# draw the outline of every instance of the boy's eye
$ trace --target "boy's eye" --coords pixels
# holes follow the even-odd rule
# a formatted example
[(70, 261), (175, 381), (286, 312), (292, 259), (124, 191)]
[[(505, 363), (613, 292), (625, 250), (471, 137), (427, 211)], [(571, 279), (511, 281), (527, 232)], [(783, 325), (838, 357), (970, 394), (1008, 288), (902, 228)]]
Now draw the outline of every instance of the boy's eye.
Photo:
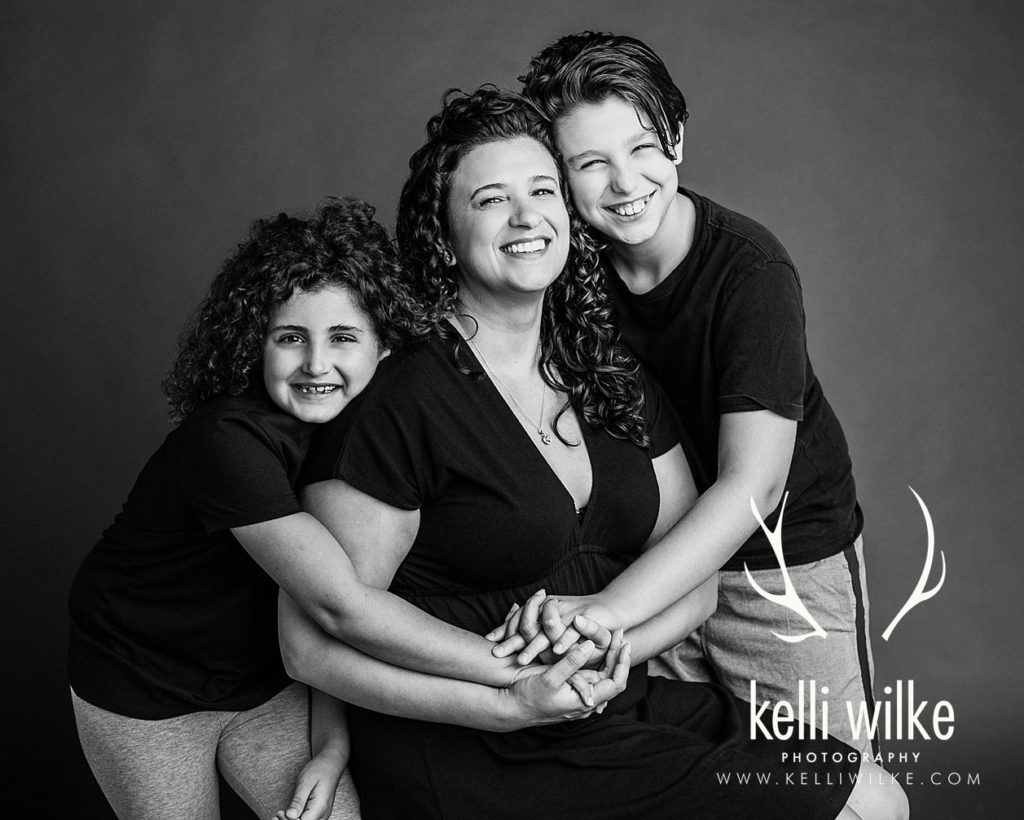
[(580, 169), (582, 170), (602, 164), (604, 164), (604, 160), (598, 159), (592, 159), (587, 161), (586, 161), (580, 165)]

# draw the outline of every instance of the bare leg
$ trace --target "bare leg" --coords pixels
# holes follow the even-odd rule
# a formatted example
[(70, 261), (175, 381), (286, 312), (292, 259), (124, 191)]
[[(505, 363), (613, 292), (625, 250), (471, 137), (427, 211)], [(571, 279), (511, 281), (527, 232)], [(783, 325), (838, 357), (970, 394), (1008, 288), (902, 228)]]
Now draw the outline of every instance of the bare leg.
[(894, 778), (874, 763), (862, 762), (859, 770), (858, 781), (843, 811), (839, 816), (840, 820), (908, 820), (910, 814), (908, 800), (902, 788)]

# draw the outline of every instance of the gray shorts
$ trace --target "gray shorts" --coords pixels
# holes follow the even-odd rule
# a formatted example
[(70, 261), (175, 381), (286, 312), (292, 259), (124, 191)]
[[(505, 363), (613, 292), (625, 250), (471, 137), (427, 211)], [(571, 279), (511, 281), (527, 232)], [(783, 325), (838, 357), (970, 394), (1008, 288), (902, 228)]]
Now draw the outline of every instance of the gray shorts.
[[(262, 818), (271, 818), (276, 811), (289, 807), (300, 770), (310, 758), (308, 690), (304, 685), (294, 682), (261, 706), (245, 711), (203, 711), (163, 720), (144, 720), (122, 716), (93, 706), (71, 692), (80, 741), (94, 775), (116, 815), (127, 820), (217, 820), (219, 816), (218, 769), (232, 789)], [(337, 791), (331, 820), (358, 820), (359, 805), (349, 771), (345, 772)]]
[[(804, 681), (804, 699), (807, 703), (812, 680), (816, 689), (819, 721), (821, 700), (828, 700), (828, 733), (867, 754), (877, 750), (877, 742), (863, 735), (854, 739), (847, 710), (847, 701), (857, 716), (863, 702), (870, 713), (874, 706), (872, 690), (873, 666), (868, 629), (868, 602), (865, 579), (862, 541), (860, 537), (845, 551), (816, 562), (787, 567), (792, 583), (807, 609), (827, 634), (827, 638), (811, 637), (797, 643), (786, 643), (773, 634), (793, 635), (811, 631), (809, 626), (791, 611), (756, 594), (743, 571), (720, 571), (718, 607), (710, 619), (680, 644), (648, 662), (650, 674), (690, 681), (718, 681), (743, 700), (751, 701), (751, 680), (756, 681), (757, 701), (798, 703), (800, 681)], [(757, 583), (768, 593), (783, 594), (784, 586), (780, 569), (752, 571)], [(827, 696), (820, 693), (823, 686), (828, 688)]]

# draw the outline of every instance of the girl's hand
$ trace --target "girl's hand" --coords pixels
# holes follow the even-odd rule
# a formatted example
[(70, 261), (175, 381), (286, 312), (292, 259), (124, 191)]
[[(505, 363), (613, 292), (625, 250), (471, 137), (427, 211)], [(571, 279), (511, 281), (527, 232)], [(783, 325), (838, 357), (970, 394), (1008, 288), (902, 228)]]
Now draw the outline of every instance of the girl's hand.
[(614, 614), (592, 596), (578, 596), (547, 597), (544, 590), (540, 590), (525, 602), (522, 608), (514, 604), (503, 625), (486, 634), (487, 639), (498, 642), (491, 652), (497, 657), (505, 657), (518, 651), (517, 663), (527, 665), (538, 659), (550, 664), (581, 638), (591, 638), (602, 652), (609, 646), (610, 630), (618, 626)]
[(346, 761), (335, 751), (325, 751), (313, 757), (303, 768), (298, 778), (293, 798), (288, 808), (275, 813), (273, 820), (326, 820), (332, 811), (338, 785), (345, 768)]

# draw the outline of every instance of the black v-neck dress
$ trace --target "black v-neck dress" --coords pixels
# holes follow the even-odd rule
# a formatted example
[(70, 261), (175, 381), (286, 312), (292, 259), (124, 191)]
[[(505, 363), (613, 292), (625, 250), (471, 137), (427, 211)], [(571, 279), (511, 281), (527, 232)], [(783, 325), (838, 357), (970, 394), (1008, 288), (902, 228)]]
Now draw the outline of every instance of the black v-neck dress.
[[(369, 389), (339, 418), (318, 431), (300, 483), (337, 478), (396, 508), (421, 510), (420, 530), (390, 589), (440, 619), (482, 635), (502, 621), (510, 606), (543, 587), (550, 593), (585, 594), (599, 591), (637, 556), (655, 523), (660, 499), (651, 459), (675, 445), (674, 419), (656, 388), (647, 390), (647, 412), (652, 452), (581, 425), (593, 472), (591, 499), (581, 519), (572, 499), (490, 380), (459, 372), (450, 340), (434, 337), (384, 361)], [(352, 765), (365, 818), (633, 818), (835, 817), (847, 799), (860, 758), (841, 742), (750, 740), (749, 705), (716, 686), (648, 678), (642, 664), (631, 671), (627, 688), (601, 716), (505, 734), (385, 716), (354, 707), (350, 711)], [(830, 762), (800, 767), (783, 764), (782, 753), (828, 752)], [(465, 345), (460, 345), (460, 361), (478, 365)], [(749, 773), (762, 773), (762, 782), (737, 783)]]

